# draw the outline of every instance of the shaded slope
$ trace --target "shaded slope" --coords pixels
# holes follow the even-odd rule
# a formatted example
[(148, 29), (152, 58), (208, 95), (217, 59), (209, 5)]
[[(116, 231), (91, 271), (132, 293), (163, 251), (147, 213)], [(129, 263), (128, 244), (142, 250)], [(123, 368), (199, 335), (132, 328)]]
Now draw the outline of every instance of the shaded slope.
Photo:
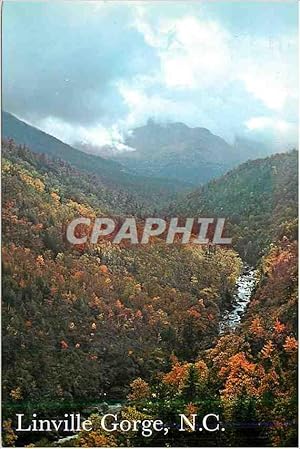
[(102, 158), (103, 157), (88, 154), (76, 149), (71, 146), (64, 143), (52, 136), (36, 128), (25, 123), (7, 112), (2, 112), (2, 138), (7, 139), (12, 138), (16, 143), (25, 145), (35, 152), (46, 154), (51, 157), (59, 158), (71, 164), (78, 169), (87, 171), (101, 177), (101, 179), (108, 187), (121, 189), (122, 188), (138, 197), (140, 202), (147, 204), (148, 208), (152, 204), (157, 204), (169, 201), (176, 192), (187, 188), (189, 184), (176, 182), (169, 180), (138, 176), (133, 174), (118, 162)]
[(297, 215), (297, 187), (298, 177), (297, 168), (298, 152), (294, 150), (288, 153), (278, 154), (262, 159), (246, 162), (220, 178), (212, 181), (203, 187), (188, 195), (183, 197), (178, 203), (171, 206), (171, 214), (177, 213), (185, 216), (212, 217), (224, 217), (228, 219), (227, 232), (233, 239), (234, 246), (240, 251), (241, 255), (251, 262), (255, 262), (258, 256), (262, 254), (268, 244), (284, 226), (285, 222), (296, 219)]

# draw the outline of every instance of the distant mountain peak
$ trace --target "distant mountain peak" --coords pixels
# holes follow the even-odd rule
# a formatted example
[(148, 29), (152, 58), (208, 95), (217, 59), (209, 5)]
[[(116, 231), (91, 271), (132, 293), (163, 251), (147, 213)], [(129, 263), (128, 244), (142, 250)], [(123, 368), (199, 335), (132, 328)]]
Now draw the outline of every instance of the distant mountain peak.
[(34, 151), (45, 153), (64, 159), (77, 166), (93, 172), (102, 172), (114, 177), (125, 171), (136, 175), (154, 178), (165, 178), (179, 182), (199, 185), (221, 175), (241, 162), (263, 156), (271, 153), (264, 146), (241, 137), (237, 137), (233, 145), (230, 144), (204, 127), (191, 127), (181, 122), (169, 122), (161, 123), (150, 118), (145, 125), (135, 128), (128, 133), (124, 142), (118, 142), (114, 145), (107, 145), (101, 148), (91, 144), (80, 143), (73, 147), (34, 127), (19, 119), (13, 115), (2, 111), (3, 137), (12, 137), (19, 143), (24, 143)]

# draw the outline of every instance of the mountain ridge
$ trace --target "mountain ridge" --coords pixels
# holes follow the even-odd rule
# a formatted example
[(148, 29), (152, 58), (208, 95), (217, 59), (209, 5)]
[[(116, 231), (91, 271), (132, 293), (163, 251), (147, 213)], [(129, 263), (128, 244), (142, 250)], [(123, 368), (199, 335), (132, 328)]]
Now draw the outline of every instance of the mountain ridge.
[(266, 156), (270, 151), (267, 146), (244, 138), (237, 137), (232, 145), (221, 137), (213, 133), (209, 129), (202, 127), (191, 127), (181, 122), (176, 122), (161, 124), (148, 119), (147, 124), (134, 129), (125, 140), (125, 144), (136, 151), (116, 152), (110, 157), (135, 172), (148, 176), (157, 175), (168, 178), (172, 177), (180, 181), (188, 181), (195, 185), (205, 184), (211, 179), (218, 177), (233, 167), (249, 159)]
[(268, 155), (271, 150), (265, 145), (242, 138), (238, 136), (232, 145), (222, 138), (203, 127), (190, 127), (182, 122), (159, 123), (149, 119), (145, 125), (133, 129), (126, 137), (123, 146), (133, 150), (121, 151), (110, 144), (100, 147), (91, 144), (77, 143), (73, 145), (68, 145), (55, 137), (21, 120), (9, 112), (3, 111), (2, 115), (3, 131), (3, 138), (12, 138), (18, 143), (26, 145), (34, 151), (46, 153), (64, 159), (78, 168), (83, 169), (106, 176), (111, 179), (117, 177), (118, 183), (126, 185), (136, 182), (139, 186), (153, 182), (157, 179), (162, 185), (166, 183), (172, 185), (172, 189), (177, 192), (196, 185), (203, 185), (211, 179), (217, 178), (235, 166), (247, 160)]
[(163, 179), (159, 177), (146, 177), (133, 173), (117, 161), (103, 158), (98, 155), (88, 154), (65, 143), (47, 133), (24, 122), (6, 111), (2, 111), (2, 139), (12, 139), (18, 144), (27, 146), (32, 152), (47, 154), (48, 156), (64, 160), (80, 170), (85, 170), (100, 177), (109, 186), (127, 189), (142, 201), (149, 203), (155, 199), (168, 200), (179, 191), (190, 188), (189, 183), (175, 181), (171, 179)]
[(233, 237), (233, 244), (243, 258), (254, 264), (267, 248), (273, 239), (278, 238), (277, 233), (293, 233), (293, 229), (286, 229), (286, 223), (296, 221), (297, 213), (298, 151), (293, 150), (285, 153), (279, 153), (263, 158), (247, 161), (229, 171), (217, 179), (212, 180), (203, 186), (186, 195), (182, 194), (180, 199), (171, 206), (169, 212), (170, 217), (175, 212), (181, 216), (218, 217), (223, 217), (227, 219), (227, 228), (228, 236)]

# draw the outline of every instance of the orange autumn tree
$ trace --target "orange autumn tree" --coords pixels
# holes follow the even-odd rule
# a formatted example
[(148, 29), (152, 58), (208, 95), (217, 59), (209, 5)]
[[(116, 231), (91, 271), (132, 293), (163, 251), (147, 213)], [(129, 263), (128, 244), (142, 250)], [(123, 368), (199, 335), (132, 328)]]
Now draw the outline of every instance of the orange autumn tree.
[(259, 394), (259, 386), (260, 380), (264, 374), (264, 370), (263, 367), (250, 361), (244, 352), (240, 352), (231, 357), (226, 365), (222, 367), (219, 373), (220, 377), (225, 379), (224, 387), (221, 393), (221, 398), (227, 400), (235, 399), (241, 395), (258, 396)]
[(193, 384), (196, 388), (196, 390), (200, 390), (205, 384), (208, 378), (209, 372), (208, 368), (205, 362), (201, 360), (194, 363), (180, 363), (179, 361), (175, 361), (175, 362), (170, 372), (169, 372), (163, 376), (163, 383), (169, 388), (176, 394), (187, 393), (188, 388), (195, 388), (190, 386)]
[(151, 391), (148, 383), (142, 379), (141, 378), (137, 378), (130, 384), (131, 392), (128, 396), (128, 399), (132, 401), (140, 401), (138, 400), (149, 398), (151, 394)]

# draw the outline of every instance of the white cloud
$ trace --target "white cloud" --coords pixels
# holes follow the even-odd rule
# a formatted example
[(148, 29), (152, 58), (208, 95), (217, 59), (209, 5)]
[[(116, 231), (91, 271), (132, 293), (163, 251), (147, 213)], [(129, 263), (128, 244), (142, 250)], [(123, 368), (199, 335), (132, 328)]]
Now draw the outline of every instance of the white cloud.
[[(217, 102), (224, 106), (226, 111), (230, 110), (230, 104), (235, 105), (239, 103), (234, 97), (240, 94), (236, 88), (238, 84), (244, 89), (244, 109), (249, 115), (258, 112), (276, 111), (280, 116), (276, 123), (272, 122), (272, 129), (276, 125), (278, 131), (285, 130), (286, 117), (295, 116), (298, 91), (297, 70), (294, 66), (297, 47), (297, 40), (294, 34), (288, 35), (281, 35), (271, 38), (243, 35), (233, 35), (218, 22), (209, 20), (202, 15), (184, 15), (180, 18), (160, 17), (154, 21), (145, 8), (139, 7), (137, 11), (136, 27), (143, 36), (148, 45), (156, 49), (160, 64), (151, 83), (162, 86), (160, 97), (161, 104), (156, 104), (153, 95), (150, 99), (147, 93), (148, 83), (136, 85), (135, 79), (127, 83), (128, 89), (124, 99), (132, 112), (130, 123), (134, 122), (133, 117), (138, 118), (150, 109), (151, 104), (156, 106), (158, 112), (165, 108), (168, 117), (170, 109), (174, 112), (180, 110), (175, 103), (179, 101), (181, 106), (186, 112), (186, 122), (191, 116), (187, 110), (191, 105), (187, 94), (185, 100), (176, 98), (176, 92), (193, 92), (195, 101), (203, 110)], [(207, 118), (207, 122), (212, 121), (217, 111), (207, 111), (212, 116)], [(128, 101), (128, 95), (136, 95), (136, 101)], [(199, 112), (194, 115), (195, 119), (202, 116)], [(207, 126), (207, 123), (199, 123), (200, 126)], [(239, 125), (233, 124), (232, 128)]]
[(160, 59), (160, 69), (161, 79), (167, 88), (179, 88), (192, 89), (202, 87), (206, 87), (217, 82), (223, 82), (225, 72), (230, 70), (230, 48), (228, 44), (229, 35), (217, 22), (201, 20), (193, 16), (185, 16), (173, 20), (167, 19), (157, 22), (153, 25), (149, 23), (143, 10), (139, 15), (135, 25), (138, 31), (142, 33), (146, 42), (151, 46), (157, 49), (157, 53)]
[(146, 42), (157, 50), (160, 60), (160, 72), (161, 80), (167, 88), (199, 89), (217, 85), (224, 86), (232, 81), (242, 81), (246, 89), (257, 99), (261, 100), (267, 108), (279, 111), (283, 109), (289, 99), (297, 97), (297, 71), (296, 66), (292, 69), (297, 48), (297, 39), (294, 35), (277, 37), (272, 39), (260, 38), (249, 36), (232, 36), (220, 23), (193, 16), (184, 16), (179, 19), (166, 19), (151, 24), (144, 9), (140, 9), (135, 26), (143, 35)]
[(270, 109), (277, 110), (281, 110), (285, 104), (287, 100), (288, 96), (288, 90), (286, 86), (278, 79), (271, 74), (271, 76), (267, 74), (261, 73), (261, 69), (257, 68), (254, 68), (243, 75), (243, 80), (248, 91), (254, 95), (257, 98), (263, 101), (264, 104)]
[(73, 126), (59, 119), (53, 117), (49, 117), (35, 124), (38, 127), (63, 141), (73, 144), (79, 143), (85, 145), (92, 144), (95, 148), (107, 145), (112, 146), (118, 151), (132, 151), (133, 149), (124, 144), (124, 135), (120, 127), (116, 124), (106, 128), (100, 124), (94, 127)]
[(290, 36), (283, 36), (272, 39), (267, 39), (263, 38), (250, 40), (249, 37), (240, 43), (237, 53), (237, 78), (244, 82), (246, 89), (256, 98), (262, 101), (265, 106), (271, 110), (279, 111), (283, 111), (290, 101), (297, 99), (298, 91), (297, 69), (296, 65), (295, 56), (297, 53), (297, 39), (292, 35)]
[[(71, 14), (68, 38), (79, 57), (72, 57), (69, 63), (65, 64), (65, 54), (61, 54), (62, 66), (71, 67), (62, 77), (73, 81), (60, 84), (59, 71), (49, 75), (50, 88), (38, 92), (46, 92), (47, 101), (39, 101), (35, 89), (27, 98), (38, 99), (37, 106), (44, 105), (41, 116), (39, 109), (27, 117), (40, 121), (33, 123), (68, 143), (82, 142), (94, 146), (113, 145), (120, 150), (127, 149), (124, 145), (124, 137), (129, 130), (145, 123), (150, 116), (160, 121), (181, 121), (190, 126), (202, 126), (232, 142), (235, 135), (262, 133), (264, 140), (267, 135), (290, 139), (296, 135), (293, 123), (297, 116), (297, 73), (295, 61), (297, 42), (292, 30), (290, 35), (277, 33), (271, 40), (261, 25), (253, 29), (253, 35), (249, 36), (249, 30), (237, 33), (223, 18), (222, 14), (209, 15), (201, 3), (164, 2), (160, 5), (137, 2), (110, 2), (104, 3), (99, 1), (88, 6), (82, 6)], [(88, 36), (83, 42), (79, 32), (72, 35), (70, 29), (81, 30), (81, 26)], [(37, 86), (35, 77), (31, 83), (28, 79), (25, 86)], [(47, 92), (61, 92), (55, 97)]]
[(129, 129), (137, 125), (140, 125), (145, 123), (149, 117), (159, 120), (166, 118), (167, 120), (169, 113), (173, 114), (175, 109), (178, 114), (180, 106), (177, 102), (164, 98), (157, 94), (148, 95), (142, 88), (136, 88), (122, 82), (119, 86), (119, 91), (122, 96), (123, 100), (129, 109), (129, 113), (125, 119), (120, 121), (122, 127)]
[(246, 121), (245, 125), (250, 138), (258, 139), (264, 142), (268, 142), (272, 144), (272, 147), (280, 151), (291, 148), (295, 147), (298, 140), (298, 128), (297, 124), (275, 117), (265, 116), (256, 116), (258, 117), (253, 117)]
[(287, 122), (287, 121), (270, 117), (265, 117), (261, 116), (263, 117), (254, 117), (250, 119), (246, 122), (246, 127), (250, 130), (259, 130), (272, 129), (277, 131), (281, 133), (286, 133), (292, 130), (293, 128), (293, 124)]
[(217, 82), (223, 82), (225, 72), (230, 70), (230, 50), (228, 46), (228, 36), (216, 23), (200, 21), (193, 17), (185, 17), (175, 23), (175, 36), (173, 41), (169, 48), (161, 53), (162, 69), (167, 87), (175, 87), (196, 88), (209, 86)]

